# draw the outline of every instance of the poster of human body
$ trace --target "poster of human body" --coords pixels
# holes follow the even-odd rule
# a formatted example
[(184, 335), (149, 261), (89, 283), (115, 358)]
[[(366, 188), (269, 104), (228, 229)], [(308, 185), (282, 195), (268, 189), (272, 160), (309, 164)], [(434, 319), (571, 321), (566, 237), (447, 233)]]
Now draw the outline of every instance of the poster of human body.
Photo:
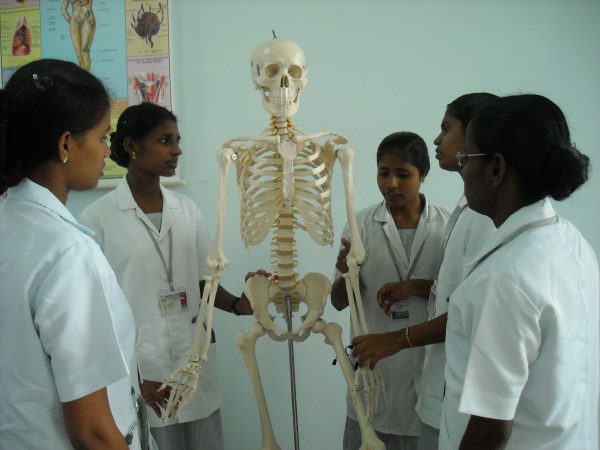
[[(169, 0), (0, 0), (0, 12), (1, 80), (3, 87), (18, 67), (39, 58), (56, 58), (71, 61), (92, 73), (102, 80), (113, 98), (111, 115), (115, 125), (119, 114), (129, 105), (149, 101), (172, 109), (169, 32)], [(125, 170), (108, 160), (103, 177), (108, 178), (121, 177)]]

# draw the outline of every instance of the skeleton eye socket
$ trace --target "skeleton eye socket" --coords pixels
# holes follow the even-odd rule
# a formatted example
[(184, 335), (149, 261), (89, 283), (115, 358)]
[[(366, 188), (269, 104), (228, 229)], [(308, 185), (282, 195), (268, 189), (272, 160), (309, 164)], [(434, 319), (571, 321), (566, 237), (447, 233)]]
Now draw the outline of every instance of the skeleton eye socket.
[(272, 77), (276, 76), (279, 71), (279, 66), (276, 64), (271, 64), (267, 66), (266, 66), (264, 70), (265, 74), (268, 78), (272, 78)]
[(291, 65), (289, 68), (288, 72), (292, 78), (293, 77), (295, 79), (299, 79), (301, 78), (303, 73), (303, 69), (300, 66), (296, 65)]

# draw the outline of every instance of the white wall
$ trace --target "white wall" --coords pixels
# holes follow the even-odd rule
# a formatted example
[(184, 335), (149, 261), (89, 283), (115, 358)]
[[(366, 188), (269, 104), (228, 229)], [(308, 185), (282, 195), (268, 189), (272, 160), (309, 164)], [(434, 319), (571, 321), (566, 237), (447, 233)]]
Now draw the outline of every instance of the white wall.
[[(294, 122), (307, 132), (333, 130), (346, 135), (356, 152), (355, 182), (357, 207), (364, 207), (380, 199), (375, 180), (375, 150), (380, 140), (391, 131), (410, 130), (423, 135), (433, 156), (433, 144), (446, 104), (464, 92), (487, 91), (502, 95), (526, 92), (545, 94), (561, 106), (568, 118), (574, 142), (596, 162), (600, 156), (600, 61), (598, 50), (600, 39), (600, 1), (438, 1), (278, 0), (172, 0), (172, 26), (175, 105), (183, 138), (182, 176), (188, 184), (176, 189), (190, 196), (202, 210), (210, 230), (215, 231), (217, 166), (214, 155), (225, 139), (242, 134), (257, 135), (269, 122), (249, 78), (249, 56), (254, 47), (271, 37), (271, 28), (281, 37), (293, 39), (303, 47), (310, 67), (310, 80)], [(333, 353), (319, 337), (296, 346), (296, 356), (301, 448), (308, 449), (340, 449), (345, 412), (345, 386), (338, 366), (332, 366)], [(219, 313), (217, 319), (219, 377), (224, 399), (222, 411), (227, 449), (236, 450), (259, 448), (260, 430), (253, 394), (234, 337), (239, 329), (247, 329), (253, 320)], [(287, 345), (264, 339), (258, 342), (258, 356), (276, 434), (283, 449), (293, 449), (287, 354)], [(223, 282), (231, 292), (240, 292), (245, 272), (269, 265), (268, 246), (244, 250), (239, 238), (237, 193), (231, 176), (225, 251), (232, 261)], [(593, 172), (590, 182), (570, 199), (557, 205), (559, 212), (575, 223), (600, 255), (599, 176)], [(423, 189), (431, 202), (452, 208), (461, 191), (460, 177), (433, 167)], [(330, 276), (334, 266), (337, 248), (320, 248), (301, 236), (299, 272), (318, 271)], [(338, 237), (345, 222), (339, 168), (334, 179), (334, 221)], [(75, 213), (104, 192), (71, 193), (69, 206)], [(325, 319), (337, 321), (347, 328), (349, 315), (327, 307)]]

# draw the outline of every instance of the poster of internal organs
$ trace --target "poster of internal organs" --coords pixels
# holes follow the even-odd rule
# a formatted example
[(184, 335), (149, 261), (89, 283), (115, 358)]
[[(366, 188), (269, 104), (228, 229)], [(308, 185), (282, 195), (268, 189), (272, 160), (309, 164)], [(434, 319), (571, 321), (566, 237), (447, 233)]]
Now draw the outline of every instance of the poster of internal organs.
[[(144, 102), (153, 102), (172, 109), (169, 34), (169, 0), (0, 0), (0, 9), (1, 83), (4, 87), (10, 76), (21, 66), (39, 58), (54, 58), (72, 61), (102, 80), (112, 97), (111, 118), (113, 129), (120, 114), (127, 106)], [(107, 158), (103, 178), (118, 178), (126, 171)]]

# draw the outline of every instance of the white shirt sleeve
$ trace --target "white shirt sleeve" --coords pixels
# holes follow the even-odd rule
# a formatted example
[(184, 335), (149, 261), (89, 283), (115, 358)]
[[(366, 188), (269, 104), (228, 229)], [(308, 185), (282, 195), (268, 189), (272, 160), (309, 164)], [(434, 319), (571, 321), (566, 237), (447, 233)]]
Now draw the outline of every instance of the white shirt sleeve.
[[(458, 410), (463, 413), (501, 420), (509, 420), (513, 419), (521, 393), (528, 379), (530, 365), (537, 357), (542, 338), (539, 323), (540, 313), (527, 296), (510, 280), (497, 274), (479, 280), (473, 290), (477, 300), (463, 310), (463, 320), (472, 322), (471, 337), (471, 347), (466, 369), (463, 387)], [(473, 314), (471, 318), (464, 316)]]
[(91, 242), (82, 241), (68, 250), (59, 258), (38, 290), (40, 294), (32, 305), (34, 309), (34, 321), (44, 348), (50, 358), (58, 394), (61, 402), (71, 401), (88, 395), (129, 375), (128, 367), (118, 340), (108, 302), (111, 295), (121, 295), (112, 271), (98, 249), (91, 249)]

